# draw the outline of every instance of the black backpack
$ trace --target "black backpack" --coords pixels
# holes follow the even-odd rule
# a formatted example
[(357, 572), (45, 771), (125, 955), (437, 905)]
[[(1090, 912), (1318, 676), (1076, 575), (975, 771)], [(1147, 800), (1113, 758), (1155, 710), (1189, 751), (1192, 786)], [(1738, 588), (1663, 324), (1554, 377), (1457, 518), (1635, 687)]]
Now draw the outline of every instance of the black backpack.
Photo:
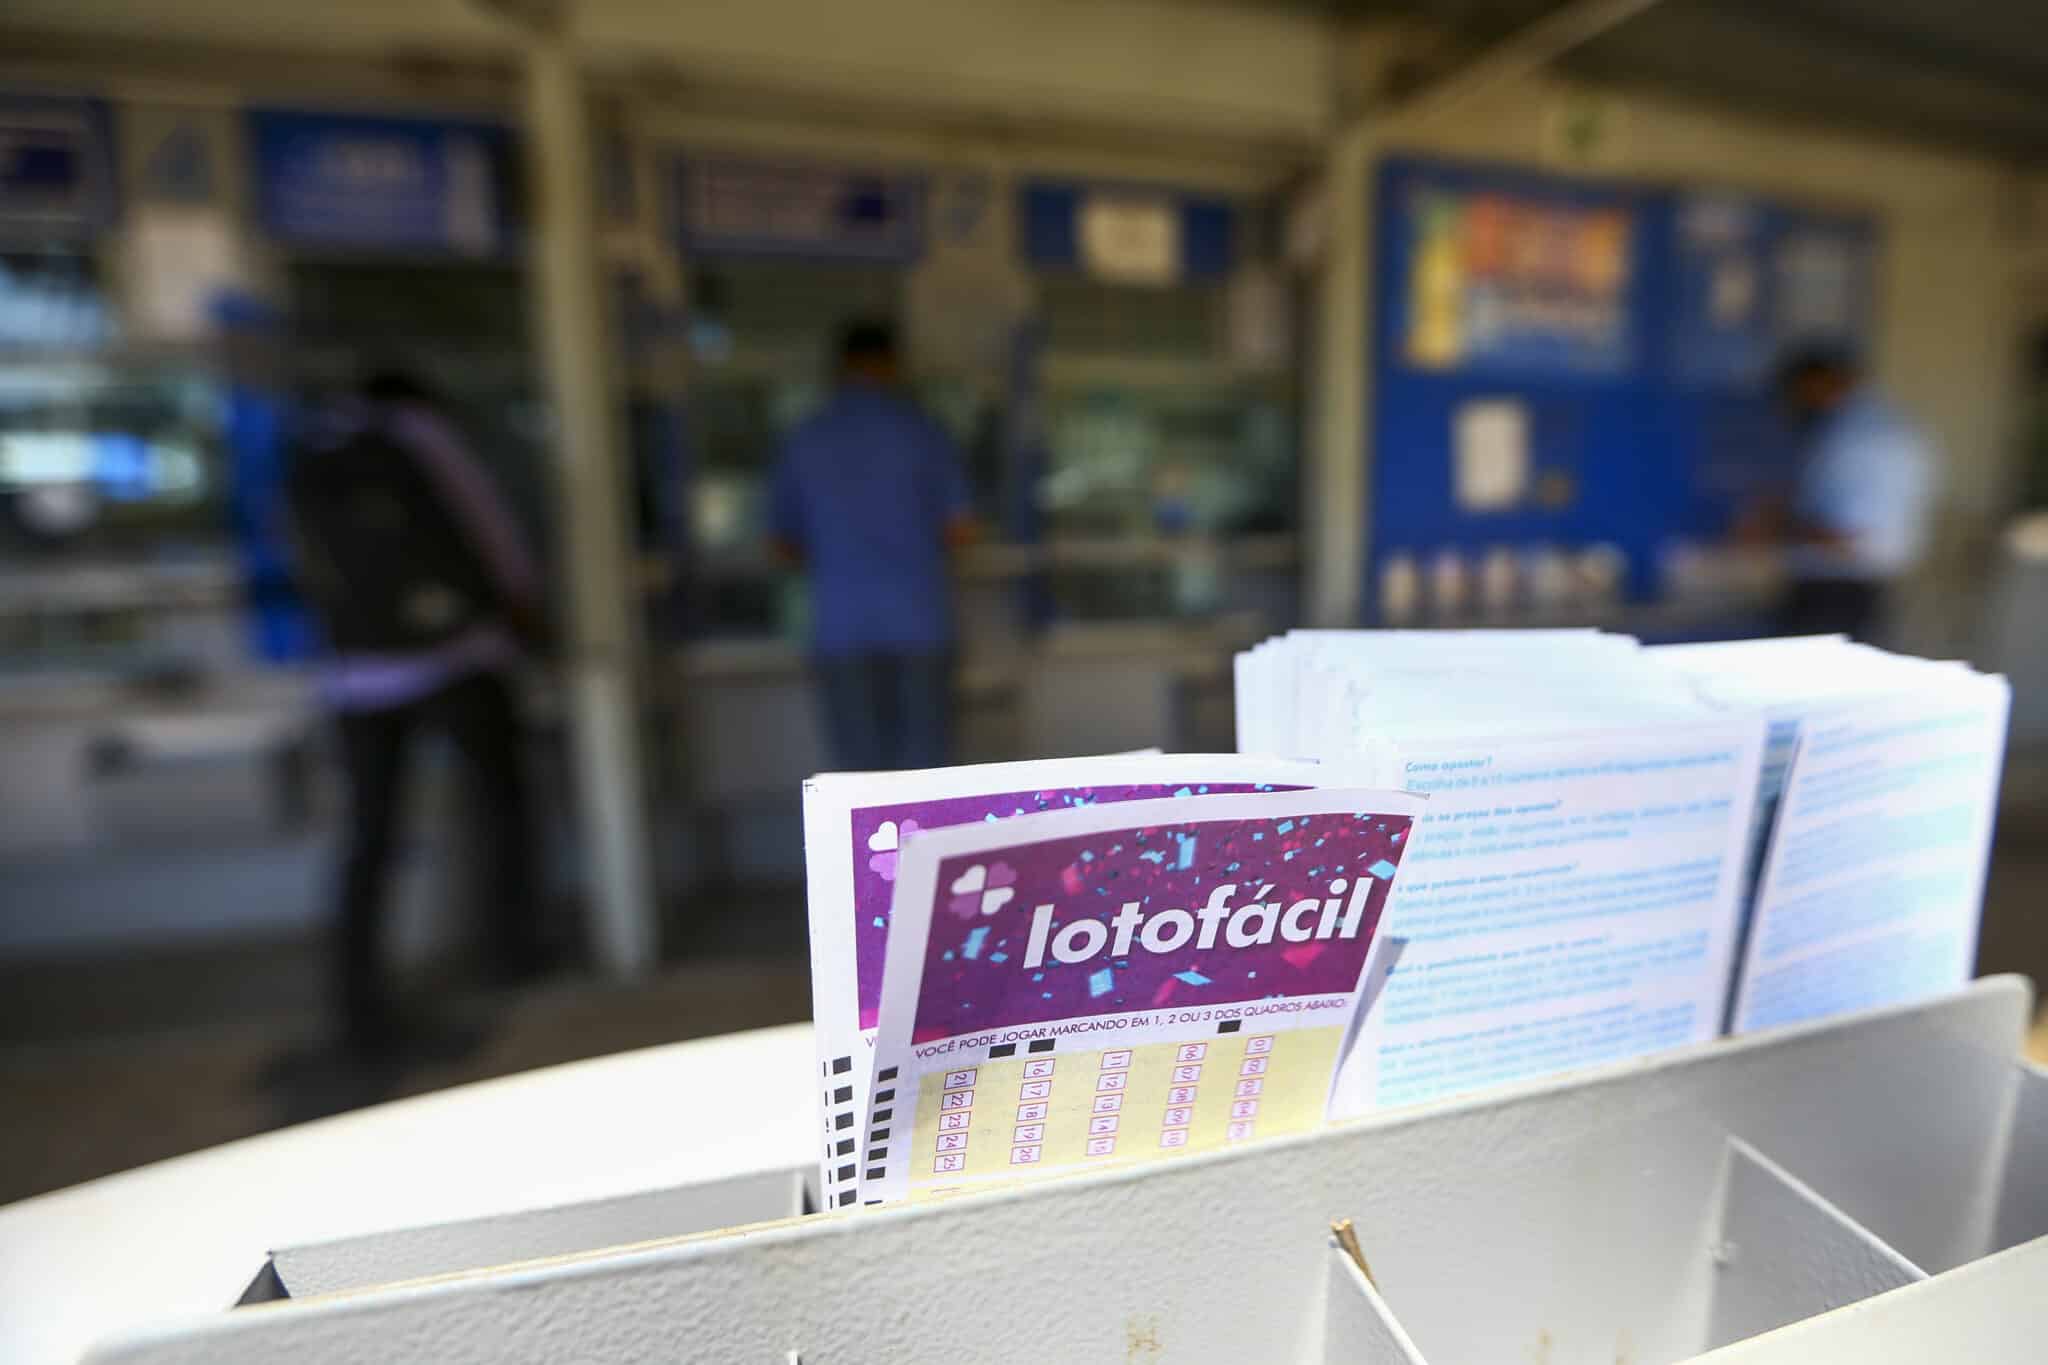
[(287, 482), (287, 500), (302, 587), (320, 617), (330, 645), (341, 653), (408, 653), (432, 648), (500, 614), (496, 590), (486, 565), (419, 459), (392, 436), (383, 421), (375, 419), (340, 436), (303, 443), (293, 454)]

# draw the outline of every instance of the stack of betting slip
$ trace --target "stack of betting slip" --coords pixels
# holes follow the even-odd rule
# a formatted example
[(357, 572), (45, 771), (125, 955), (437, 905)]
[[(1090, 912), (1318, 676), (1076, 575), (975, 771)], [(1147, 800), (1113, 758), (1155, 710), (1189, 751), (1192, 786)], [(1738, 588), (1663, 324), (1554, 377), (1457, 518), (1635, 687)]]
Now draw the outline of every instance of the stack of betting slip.
[(1768, 740), (1759, 780), (1758, 818), (1749, 848), (1744, 957), (1729, 1002), (1728, 1029), (1738, 1032), (1922, 998), (1961, 986), (1973, 971), (2010, 709), (2008, 681), (1959, 663), (1902, 656), (1832, 637), (1655, 648), (1647, 651), (1718, 707), (1762, 711)]
[(1429, 793), (1423, 847), (1407, 868), (1386, 929), (1409, 945), (1339, 1089), (1338, 1113), (1438, 1096), (1744, 1030), (1921, 998), (1960, 985), (1971, 973), (2010, 696), (2005, 681), (1956, 664), (1899, 656), (1832, 637), (1644, 648), (1631, 638), (1590, 631), (1293, 632), (1237, 658), (1240, 747), (1341, 765), (1359, 780)]

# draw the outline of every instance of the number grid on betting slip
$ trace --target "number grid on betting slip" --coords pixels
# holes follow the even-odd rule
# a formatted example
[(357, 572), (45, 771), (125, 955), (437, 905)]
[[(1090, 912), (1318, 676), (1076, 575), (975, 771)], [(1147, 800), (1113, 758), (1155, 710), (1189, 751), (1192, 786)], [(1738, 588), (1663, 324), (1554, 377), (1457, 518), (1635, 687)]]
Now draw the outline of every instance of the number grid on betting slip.
[[(1022, 1053), (1014, 1043), (993, 1045), (977, 1061), (970, 1053), (920, 1078), (914, 1120), (894, 1135), (916, 1146), (906, 1152), (911, 1195), (933, 1195), (971, 1183), (1035, 1174), (1046, 1168), (1116, 1164), (1145, 1157), (1213, 1150), (1262, 1135), (1307, 1130), (1324, 1118), (1328, 1075), (1342, 1037), (1339, 1028), (1308, 1028), (1245, 1036), (1234, 1019), (1209, 1039), (1055, 1054), (1053, 1039), (1036, 1040)], [(868, 1166), (881, 1179), (883, 1157), (870, 1148)]]

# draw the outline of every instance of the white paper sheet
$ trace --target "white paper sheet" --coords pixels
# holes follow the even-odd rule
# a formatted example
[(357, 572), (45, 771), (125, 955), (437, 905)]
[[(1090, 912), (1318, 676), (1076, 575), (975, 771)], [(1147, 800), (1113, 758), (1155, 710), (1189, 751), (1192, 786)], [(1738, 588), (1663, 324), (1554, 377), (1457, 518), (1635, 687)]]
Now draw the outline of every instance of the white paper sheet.
[(1464, 401), (1453, 415), (1454, 495), (1460, 509), (1469, 512), (1501, 511), (1514, 507), (1526, 496), (1530, 466), (1527, 404), (1515, 399), (1492, 398)]
[[(1347, 1067), (1340, 1094), (1352, 1108), (1393, 1103), (1708, 1036), (1718, 970), (1721, 1030), (1910, 1000), (1966, 980), (1974, 947), (2008, 701), (2005, 684), (1958, 663), (1901, 656), (1831, 636), (1656, 647), (1591, 631), (1295, 632), (1250, 651), (1244, 732), (1277, 751), (1341, 762), (1354, 781), (1434, 789), (1427, 855), (1405, 875), (1387, 924), (1408, 948)], [(1574, 755), (1580, 776), (1527, 784), (1497, 807), (1476, 780), (1543, 764), (1555, 754)], [(1609, 836), (1554, 858), (1542, 824), (1579, 814)], [(1698, 746), (1732, 755), (1725, 765), (1645, 767)], [(1497, 835), (1459, 838), (1465, 819)], [(1600, 878), (1629, 891), (1601, 900)]]

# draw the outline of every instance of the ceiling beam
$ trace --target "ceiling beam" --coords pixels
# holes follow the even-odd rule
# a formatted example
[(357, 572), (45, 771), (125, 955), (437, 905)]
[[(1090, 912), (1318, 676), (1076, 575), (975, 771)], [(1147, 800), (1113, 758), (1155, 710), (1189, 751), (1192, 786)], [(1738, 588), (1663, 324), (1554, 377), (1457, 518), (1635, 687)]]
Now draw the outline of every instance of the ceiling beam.
[(1396, 118), (1406, 126), (1442, 117), (1492, 89), (1535, 74), (1579, 48), (1660, 4), (1663, 0), (1568, 0), (1416, 89), (1375, 102), (1360, 112), (1357, 123), (1368, 125)]
[(1833, 12), (1821, 12), (1788, 0), (1714, 0), (1713, 12), (1735, 14), (1807, 45), (1824, 48), (1849, 57), (1925, 76), (1968, 82), (2002, 98), (2031, 101), (2048, 117), (2048, 64), (1969, 50), (1935, 32), (1912, 31), (1877, 19), (1883, 8), (1875, 5), (1856, 20), (1846, 20)]

